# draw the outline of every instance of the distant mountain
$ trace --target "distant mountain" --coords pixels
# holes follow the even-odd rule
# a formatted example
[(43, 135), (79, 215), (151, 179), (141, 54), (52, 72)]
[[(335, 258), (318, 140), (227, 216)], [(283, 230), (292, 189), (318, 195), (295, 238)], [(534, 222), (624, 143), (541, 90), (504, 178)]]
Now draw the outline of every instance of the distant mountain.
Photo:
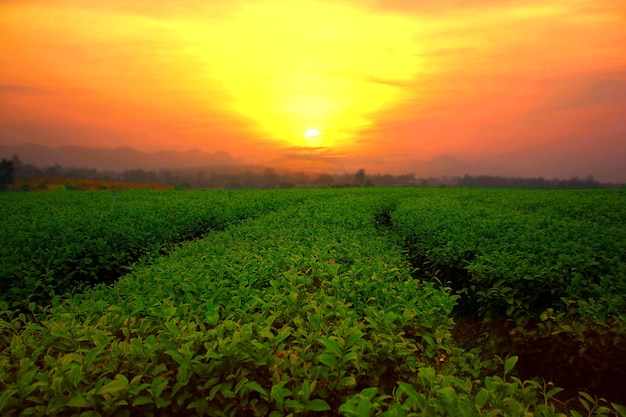
[(477, 156), (455, 155), (442, 155), (430, 160), (414, 160), (397, 168), (406, 172), (414, 172), (417, 178), (432, 177), (461, 177), (465, 175), (476, 176), (484, 175), (491, 176), (533, 178), (542, 177), (546, 179), (560, 178), (561, 179), (594, 177), (597, 181), (624, 184), (626, 180), (626, 131), (618, 135), (596, 138), (583, 138), (556, 145), (546, 145), (542, 147), (508, 154)]
[[(533, 178), (537, 177), (566, 179), (574, 177), (585, 178), (590, 175), (602, 182), (626, 183), (626, 149), (624, 145), (625, 133), (597, 140), (589, 139), (568, 142), (567, 146), (557, 145), (508, 154), (471, 157), (459, 154), (444, 154), (429, 160), (413, 159), (397, 164), (391, 173), (395, 175), (413, 173), (416, 178), (444, 178), (485, 175), (489, 176)], [(58, 164), (66, 168), (92, 168), (102, 171), (118, 172), (141, 169), (147, 171), (174, 170), (186, 175), (202, 171), (204, 176), (212, 173), (231, 174), (250, 172), (257, 174), (271, 168), (281, 172), (294, 171), (277, 164), (272, 166), (247, 164), (242, 158), (234, 157), (225, 152), (208, 153), (195, 149), (183, 152), (165, 151), (150, 153), (130, 148), (93, 148), (78, 146), (50, 147), (34, 144), (10, 145), (0, 144), (0, 158), (10, 158), (17, 154), (23, 163), (45, 168)], [(361, 160), (358, 156), (348, 158), (348, 170), (338, 162), (335, 170), (330, 167), (329, 172), (338, 175), (353, 173), (363, 167), (368, 174), (388, 174), (370, 167), (367, 160)], [(319, 169), (309, 170), (304, 171), (320, 171)]]
[(431, 177), (435, 178), (440, 177), (461, 177), (465, 175), (487, 175), (507, 177), (510, 176), (516, 176), (516, 172), (504, 167), (497, 161), (486, 161), (479, 163), (474, 162), (460, 155), (442, 155), (430, 160), (416, 160), (407, 165), (402, 167), (405, 172), (413, 172), (417, 178), (422, 178)]
[(177, 169), (197, 167), (243, 165), (244, 161), (240, 158), (235, 158), (225, 152), (208, 153), (195, 149), (184, 152), (168, 151), (149, 153), (130, 148), (94, 148), (75, 146), (69, 146), (52, 148), (37, 144), (7, 145), (0, 144), (0, 157), (7, 158), (17, 155), (23, 163), (31, 164), (42, 168), (57, 164), (65, 167), (88, 168), (93, 168), (103, 171), (121, 171), (135, 169), (151, 170), (168, 169)]
[(475, 163), (482, 166), (492, 166), (496, 165), (505, 166), (510, 170), (509, 176), (554, 178), (564, 179), (574, 177), (584, 178), (591, 175), (597, 180), (603, 182), (626, 183), (626, 130), (618, 134), (596, 138), (581, 138), (562, 144), (543, 147), (513, 154), (492, 156), (482, 158)]

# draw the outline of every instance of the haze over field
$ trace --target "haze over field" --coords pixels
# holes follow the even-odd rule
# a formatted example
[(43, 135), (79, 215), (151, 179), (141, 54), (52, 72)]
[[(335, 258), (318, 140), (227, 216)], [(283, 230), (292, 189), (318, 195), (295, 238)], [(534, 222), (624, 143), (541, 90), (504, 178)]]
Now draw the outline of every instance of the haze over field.
[(441, 2), (397, 0), (257, 0), (183, 0), (175, 2), (104, 0), (3, 0), (0, 4), (0, 146), (11, 147), (26, 144), (104, 148), (127, 147), (150, 153), (173, 151), (197, 156), (204, 153), (245, 163), (283, 168), (336, 172), (364, 169), (372, 173), (426, 172), (462, 171), (464, 166), (473, 174), (562, 177), (594, 175), (598, 180), (626, 182), (626, 2), (620, 0), (449, 0)]

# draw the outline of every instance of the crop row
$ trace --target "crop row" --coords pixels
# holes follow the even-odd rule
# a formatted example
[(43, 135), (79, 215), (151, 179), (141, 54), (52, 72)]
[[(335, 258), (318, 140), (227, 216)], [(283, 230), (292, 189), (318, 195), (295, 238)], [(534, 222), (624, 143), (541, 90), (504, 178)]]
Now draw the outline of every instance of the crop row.
[(111, 287), (100, 286), (69, 298), (56, 297), (52, 306), (32, 317), (8, 310), (0, 324), (0, 408), (3, 415), (231, 415), (337, 415), (354, 416), (463, 415), (558, 416), (550, 399), (559, 389), (510, 376), (517, 358), (483, 362), (476, 351), (456, 347), (451, 333), (454, 323), (451, 316), (457, 297), (433, 283), (414, 279), (403, 247), (393, 232), (375, 227), (374, 215), (387, 205), (390, 195), (361, 192), (341, 193), (317, 190), (297, 205), (283, 207), (256, 219), (246, 219), (224, 230), (183, 245), (168, 255), (137, 267)]
[(421, 268), (421, 275), (450, 286), (460, 298), (455, 315), (489, 319), (483, 327), (498, 351), (517, 352), (528, 367), (547, 370), (545, 376), (578, 387), (589, 387), (614, 397), (624, 396), (625, 392), (619, 382), (626, 371), (626, 193), (612, 190), (576, 191), (504, 190), (467, 190), (457, 189), (400, 201), (388, 214), (389, 224), (405, 241), (414, 266)]
[(496, 316), (519, 317), (544, 313), (548, 308), (574, 311), (588, 319), (604, 321), (626, 312), (626, 194), (610, 190), (585, 192), (559, 191), (546, 192), (518, 190), (452, 190), (424, 198), (404, 199), (391, 214), (393, 226), (408, 242), (414, 255), (422, 260), (421, 266), (434, 275), (441, 274), (443, 279), (454, 279), (450, 284), (473, 302), (473, 310), (483, 317)]
[[(459, 344), (454, 312), (512, 319), (528, 339), (531, 324), (545, 333), (589, 335), (579, 329), (590, 324), (604, 329), (605, 343), (619, 354), (623, 337), (624, 229), (624, 195), (617, 192), (543, 192), (516, 190), (371, 189), (349, 190), (289, 190), (277, 192), (123, 192), (112, 202), (110, 193), (50, 193), (15, 197), (5, 231), (29, 235), (56, 222), (69, 228), (59, 247), (84, 244), (87, 236), (107, 235), (107, 228), (140, 235), (143, 243), (160, 227), (175, 230), (157, 244), (149, 261), (134, 266), (118, 282), (64, 295), (52, 295), (52, 304), (21, 303), (22, 310), (3, 302), (0, 323), (0, 414), (5, 415), (296, 415), (459, 415), (556, 416), (558, 388), (545, 381), (515, 377), (516, 356), (508, 356), (506, 342), (501, 359), (491, 357), (493, 351)], [(626, 415), (624, 406), (603, 404), (584, 392), (578, 401), (588, 415)], [(196, 238), (162, 255), (157, 246), (190, 237)], [(52, 248), (56, 234), (42, 234), (40, 241)]]
[(65, 192), (35, 193), (5, 193), (0, 196), (0, 237), (0, 299), (18, 303), (45, 300), (51, 292), (63, 292), (86, 283), (91, 285), (101, 282), (111, 282), (127, 271), (131, 265), (143, 256), (158, 256), (169, 251), (175, 243), (203, 235), (212, 230), (219, 230), (241, 219), (262, 214), (288, 203), (289, 196), (283, 194), (279, 202), (274, 193), (254, 194), (245, 191), (233, 192), (192, 193), (159, 191), (136, 190), (132, 191), (71, 193)]

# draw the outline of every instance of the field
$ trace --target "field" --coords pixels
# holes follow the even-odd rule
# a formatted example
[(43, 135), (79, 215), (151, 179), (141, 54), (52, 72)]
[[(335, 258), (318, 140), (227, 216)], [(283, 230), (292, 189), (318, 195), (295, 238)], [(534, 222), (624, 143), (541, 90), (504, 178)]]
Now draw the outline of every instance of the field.
[(384, 188), (320, 189), (209, 191), (161, 190), (10, 192), (0, 194), (0, 415), (78, 416), (183, 415), (501, 416), (626, 415), (626, 207), (625, 190), (519, 190)]

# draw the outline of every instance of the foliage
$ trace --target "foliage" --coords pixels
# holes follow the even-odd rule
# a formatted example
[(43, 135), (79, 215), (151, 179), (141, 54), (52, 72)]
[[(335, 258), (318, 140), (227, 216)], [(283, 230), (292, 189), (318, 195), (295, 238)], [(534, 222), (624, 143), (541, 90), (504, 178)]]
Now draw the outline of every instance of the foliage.
[(626, 197), (621, 193), (612, 190), (586, 191), (472, 190), (451, 190), (431, 197), (403, 201), (392, 215), (392, 223), (409, 244), (413, 254), (421, 259), (421, 265), (430, 275), (443, 277), (472, 303), (466, 307), (482, 316), (538, 317), (549, 311), (563, 311), (593, 321), (604, 322), (626, 311), (626, 211)]
[(250, 197), (248, 192), (181, 193), (172, 198), (171, 192), (142, 190), (115, 191), (109, 192), (66, 193), (62, 192), (28, 194), (18, 193), (6, 193), (1, 197), (0, 216), (3, 220), (0, 224), (0, 257), (3, 267), (0, 271), (0, 299), (18, 303), (46, 300), (51, 292), (63, 292), (80, 285), (112, 281), (129, 270), (131, 264), (141, 258), (148, 259), (169, 252), (174, 243), (202, 236), (212, 230), (221, 229), (244, 218), (264, 213), (289, 200), (287, 195), (278, 202), (270, 193)]
[(509, 190), (447, 190), (419, 198), (403, 200), (390, 215), (390, 224), (404, 239), (414, 265), (421, 268), (419, 276), (451, 286), (460, 297), (456, 314), (487, 319), (484, 327), (487, 352), (516, 352), (534, 369), (547, 369), (546, 375), (570, 382), (587, 380), (584, 386), (597, 387), (603, 385), (603, 390), (615, 392), (618, 384), (610, 383), (612, 376), (626, 371), (626, 196), (617, 190), (555, 191)]
[[(478, 282), (480, 275), (468, 266), (489, 249), (488, 226), (475, 230), (479, 217), (517, 226), (513, 211), (502, 217), (488, 205), (508, 207), (501, 194), (474, 190), (361, 189), (218, 192), (122, 192), (113, 204), (110, 193), (43, 193), (39, 200), (11, 200), (13, 233), (33, 234), (44, 229), (41, 240), (69, 247), (90, 241), (83, 236), (111, 236), (97, 219), (106, 219), (124, 230), (115, 237), (150, 243), (151, 233), (164, 233), (161, 242), (189, 240), (164, 254), (150, 246), (144, 258), (117, 281), (53, 298), (49, 304), (24, 301), (20, 310), (1, 302), (0, 327), (0, 414), (5, 415), (106, 416), (123, 415), (229, 415), (458, 416), (562, 416), (558, 388), (538, 379), (521, 379), (516, 373), (517, 355), (485, 358), (482, 349), (462, 346), (456, 341), (454, 311), (462, 297), (479, 297), (480, 303), (494, 302), (494, 314), (509, 315), (506, 305), (483, 284), (481, 291), (454, 293), (464, 288), (450, 281), (457, 277)], [(550, 314), (537, 319), (552, 332), (564, 328), (575, 316), (597, 324), (600, 317), (617, 317), (620, 300), (616, 293), (613, 306), (596, 306), (584, 291), (576, 299), (579, 312), (553, 307), (535, 310), (516, 274), (502, 274), (512, 280), (513, 297), (528, 303), (527, 314)], [(559, 195), (523, 194), (525, 207), (536, 197), (535, 226), (542, 223), (542, 210), (567, 208), (585, 220), (588, 195), (567, 194), (568, 204), (559, 205)], [(571, 415), (624, 415), (624, 407), (581, 392), (578, 407)], [(616, 227), (612, 193), (596, 192), (598, 227)], [(595, 291), (620, 284), (603, 278), (613, 263), (598, 265)], [(72, 230), (59, 241), (51, 231), (55, 222)], [(19, 217), (25, 207), (39, 207), (36, 215)], [(524, 316), (514, 310), (509, 314), (523, 325)], [(573, 227), (572, 239), (583, 239), (585, 234)], [(606, 257), (621, 245), (603, 246)], [(467, 208), (461, 211), (454, 201), (464, 199)], [(571, 284), (568, 290), (585, 289), (581, 284)], [(619, 329), (611, 331), (616, 338), (624, 332)], [(472, 238), (474, 252), (466, 251)], [(106, 253), (105, 244), (94, 253)], [(497, 283), (487, 274), (484, 282)], [(35, 255), (19, 265), (36, 261)], [(530, 229), (524, 237), (537, 237)], [(558, 227), (552, 232), (571, 233)]]
[(14, 182), (14, 178), (15, 168), (13, 160), (8, 160), (3, 158), (0, 162), (0, 191), (5, 191), (9, 185)]

